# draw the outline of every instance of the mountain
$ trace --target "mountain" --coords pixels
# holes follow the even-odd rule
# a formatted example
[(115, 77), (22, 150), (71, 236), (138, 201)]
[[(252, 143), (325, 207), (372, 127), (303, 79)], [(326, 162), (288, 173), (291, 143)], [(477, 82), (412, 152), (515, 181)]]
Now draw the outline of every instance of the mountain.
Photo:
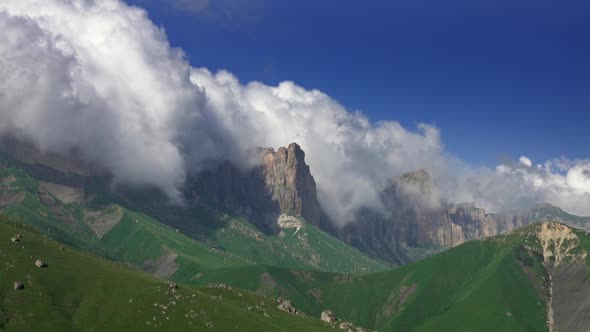
[[(54, 241), (24, 225), (0, 216), (0, 232), (3, 238), (0, 242), (0, 257), (3, 267), (0, 276), (0, 331), (56, 331), (79, 330), (124, 331), (151, 329), (170, 331), (204, 330), (219, 331), (239, 330), (244, 331), (264, 330), (287, 331), (324, 331), (333, 330), (329, 325), (315, 318), (292, 314), (280, 310), (275, 299), (256, 295), (250, 292), (229, 287), (215, 288), (196, 288), (163, 281), (129, 268), (76, 250)], [(37, 259), (44, 261), (36, 266)]]
[[(332, 241), (330, 234), (370, 256), (394, 264), (404, 264), (471, 240), (499, 234), (541, 220), (557, 221), (581, 227), (590, 227), (590, 218), (574, 216), (547, 204), (541, 204), (526, 210), (492, 214), (469, 203), (453, 204), (433, 200), (433, 181), (427, 170), (419, 170), (394, 177), (381, 195), (383, 210), (361, 209), (353, 222), (343, 227), (337, 226), (323, 213), (317, 197), (316, 184), (301, 147), (294, 143), (286, 147), (258, 149), (256, 157), (261, 163), (253, 167), (225, 162), (212, 166), (203, 172), (190, 176), (183, 190), (187, 205), (183, 207), (163, 203), (167, 198), (157, 191), (120, 187), (113, 192), (108, 176), (79, 162), (75, 150), (70, 158), (42, 154), (29, 147), (13, 143), (4, 146), (7, 155), (20, 161), (15, 165), (46, 184), (39, 195), (45, 198), (44, 204), (52, 205), (50, 195), (42, 195), (47, 186), (85, 193), (90, 198), (100, 197), (107, 206), (113, 204), (124, 207), (131, 211), (140, 212), (197, 240), (212, 243), (223, 250), (235, 251), (248, 260), (266, 264), (294, 267), (313, 267), (328, 271), (344, 272), (342, 265), (357, 271), (368, 271), (378, 268), (378, 264), (332, 263), (318, 262), (318, 257), (341, 257), (340, 255), (324, 254), (307, 244), (306, 232), (297, 233), (300, 250), (293, 250), (282, 242), (286, 229), (281, 226), (280, 218), (297, 218), (308, 229)], [(244, 241), (234, 241), (230, 235), (237, 232)], [(75, 223), (76, 217), (69, 216), (70, 223)], [(351, 255), (348, 263), (360, 255)], [(3, 200), (9, 202), (0, 195), (0, 210)], [(338, 244), (324, 248), (338, 248)], [(340, 270), (332, 270), (338, 264)]]
[(372, 259), (296, 215), (281, 214), (277, 215), (274, 228), (276, 232), (265, 233), (239, 215), (226, 208), (202, 199), (185, 206), (166, 204), (164, 198), (155, 193), (125, 195), (105, 189), (100, 179), (81, 178), (71, 175), (49, 175), (53, 170), (37, 166), (31, 170), (46, 181), (40, 180), (27, 172), (28, 165), (5, 160), (5, 167), (0, 170), (0, 210), (13, 218), (17, 218), (56, 239), (76, 247), (110, 259), (126, 263), (159, 276), (179, 280), (187, 276), (192, 277), (206, 270), (224, 267), (263, 264), (283, 267), (337, 272), (366, 273), (385, 269), (387, 265)]
[(502, 234), (519, 227), (545, 220), (560, 222), (582, 228), (590, 227), (590, 217), (581, 217), (568, 214), (559, 208), (546, 203), (535, 205), (528, 209), (503, 213), (489, 213), (471, 203), (458, 204), (428, 201), (433, 189), (431, 176), (425, 169), (392, 178), (390, 185), (383, 191), (381, 198), (386, 211), (362, 210), (355, 222), (338, 230), (338, 237), (374, 257), (399, 264), (403, 264), (461, 244), (467, 241)]
[(309, 223), (320, 226), (320, 206), (317, 197), (316, 183), (305, 160), (305, 154), (298, 144), (293, 143), (286, 147), (280, 147), (276, 152), (271, 147), (257, 150), (260, 165), (248, 169), (226, 162), (193, 178), (188, 185), (188, 197), (194, 200), (198, 200), (204, 196), (213, 201), (239, 214), (250, 221), (259, 228), (270, 233), (278, 231), (276, 221), (279, 215), (283, 214), (299, 216)]

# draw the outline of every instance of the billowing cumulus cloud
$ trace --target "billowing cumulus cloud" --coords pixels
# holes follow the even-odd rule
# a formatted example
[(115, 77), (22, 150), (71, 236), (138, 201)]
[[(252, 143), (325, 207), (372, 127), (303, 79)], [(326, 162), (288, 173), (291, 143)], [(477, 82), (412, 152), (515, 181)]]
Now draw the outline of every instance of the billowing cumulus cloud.
[(553, 203), (575, 213), (590, 215), (590, 162), (561, 159), (534, 168), (531, 160), (523, 156), (519, 163), (500, 165), (496, 169), (474, 168), (446, 154), (437, 128), (423, 123), (410, 130), (393, 121), (371, 123), (362, 113), (350, 111), (321, 91), (304, 89), (291, 81), (269, 86), (256, 82), (242, 83), (228, 71), (212, 73), (206, 69), (191, 67), (181, 50), (171, 48), (163, 31), (152, 23), (142, 9), (128, 6), (118, 0), (3, 0), (0, 6), (0, 134), (14, 136), (33, 144), (42, 151), (65, 154), (75, 150), (88, 162), (112, 173), (116, 181), (159, 188), (175, 199), (187, 175), (198, 172), (212, 162), (227, 159), (246, 167), (253, 165), (252, 152), (258, 146), (279, 146), (297, 142), (303, 147), (317, 183), (321, 204), (336, 221), (348, 222), (356, 209), (361, 206), (380, 207), (378, 196), (391, 176), (421, 168), (429, 169), (436, 182), (436, 200), (475, 201), (478, 205), (494, 210), (514, 208), (542, 201)]
[(582, 215), (590, 215), (590, 160), (583, 160), (571, 161), (564, 159), (549, 161), (538, 167), (532, 167), (532, 163), (519, 163), (499, 165), (494, 172), (479, 172), (477, 185), (465, 186), (471, 195), (471, 199), (492, 210), (502, 210), (515, 209), (541, 202), (547, 202), (558, 206), (571, 213)]

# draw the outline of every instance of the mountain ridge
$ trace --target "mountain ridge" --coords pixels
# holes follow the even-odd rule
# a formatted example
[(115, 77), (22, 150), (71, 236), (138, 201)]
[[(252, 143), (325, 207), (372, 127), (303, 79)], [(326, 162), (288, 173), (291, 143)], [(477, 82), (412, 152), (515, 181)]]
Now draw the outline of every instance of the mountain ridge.
[[(364, 208), (358, 212), (354, 222), (343, 226), (336, 225), (323, 210), (317, 196), (317, 189), (310, 167), (305, 160), (305, 153), (298, 144), (292, 143), (286, 147), (258, 149), (257, 153), (261, 163), (249, 169), (233, 165), (227, 161), (189, 178), (183, 190), (188, 204), (196, 208), (214, 204), (246, 220), (268, 236), (277, 235), (283, 230), (277, 224), (281, 215), (291, 215), (317, 226), (350, 245), (375, 258), (395, 264), (403, 264), (460, 244), (466, 241), (500, 234), (520, 226), (544, 219), (564, 222), (581, 227), (590, 227), (590, 218), (569, 215), (560, 209), (547, 204), (536, 205), (526, 210), (503, 213), (488, 213), (471, 203), (454, 204), (428, 200), (434, 190), (433, 180), (429, 172), (424, 169), (392, 177), (390, 184), (380, 195), (385, 212)], [(126, 204), (131, 204), (135, 210), (142, 211), (185, 233), (211, 232), (195, 221), (190, 212), (162, 205), (162, 195), (156, 193), (148, 194), (124, 189), (115, 195)], [(37, 166), (26, 165), (44, 177), (49, 173), (49, 179), (76, 187), (103, 181), (102, 191), (112, 191), (104, 178), (74, 174), (58, 175), (70, 169), (66, 160), (56, 163), (64, 166), (49, 172)], [(26, 162), (40, 160), (36, 157), (23, 157)], [(45, 169), (54, 169), (48, 163), (44, 161)]]

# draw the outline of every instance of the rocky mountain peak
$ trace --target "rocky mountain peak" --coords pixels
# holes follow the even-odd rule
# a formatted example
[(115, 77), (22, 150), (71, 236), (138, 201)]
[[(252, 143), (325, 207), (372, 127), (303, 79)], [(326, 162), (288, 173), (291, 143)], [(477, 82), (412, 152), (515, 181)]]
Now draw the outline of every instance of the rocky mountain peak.
[(302, 217), (308, 222), (316, 225), (320, 225), (320, 206), (317, 198), (316, 185), (310, 169), (305, 160), (305, 153), (298, 144), (292, 143), (286, 147), (272, 148), (259, 148), (257, 152), (261, 164), (249, 170), (241, 170), (227, 161), (216, 169), (210, 170), (200, 175), (194, 185), (199, 188), (195, 192), (206, 193), (214, 200), (239, 213), (261, 228), (276, 231), (276, 220), (282, 214)]
[(416, 190), (422, 194), (427, 194), (431, 193), (432, 189), (432, 179), (430, 173), (424, 169), (420, 169), (415, 171), (405, 173), (392, 179), (392, 185), (395, 187), (402, 187), (406, 188), (410, 187)]
[(262, 171), (267, 189), (272, 195), (272, 199), (277, 202), (281, 213), (300, 215), (309, 222), (318, 225), (320, 218), (320, 207), (317, 198), (316, 184), (309, 167), (305, 161), (305, 153), (297, 143), (292, 143), (287, 147), (280, 147), (276, 152), (272, 149), (266, 149), (262, 157)]

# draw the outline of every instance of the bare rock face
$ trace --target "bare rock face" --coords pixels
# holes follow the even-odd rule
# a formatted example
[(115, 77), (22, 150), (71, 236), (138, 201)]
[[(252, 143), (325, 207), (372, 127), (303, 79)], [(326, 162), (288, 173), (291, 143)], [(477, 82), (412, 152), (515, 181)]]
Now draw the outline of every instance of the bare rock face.
[(408, 249), (418, 247), (453, 246), (466, 240), (459, 226), (454, 224), (441, 204), (424, 203), (423, 197), (430, 197), (433, 188), (430, 175), (426, 170), (420, 170), (415, 172), (407, 173), (391, 179), (389, 186), (381, 193), (381, 201), (385, 211), (375, 211), (367, 209), (361, 210), (356, 218), (356, 222), (346, 226), (340, 230), (338, 235), (346, 242), (376, 257), (398, 264), (407, 263), (413, 259), (406, 254)]
[(542, 222), (537, 227), (537, 237), (542, 248), (542, 254), (545, 264), (551, 263), (552, 267), (557, 267), (563, 263), (572, 263), (583, 262), (588, 253), (577, 250), (579, 247), (580, 241), (576, 234), (568, 227), (562, 224), (551, 222)]
[[(543, 278), (534, 278), (539, 284), (538, 289), (542, 290), (541, 295), (546, 298), (546, 308), (547, 326), (549, 331), (566, 331), (581, 332), (590, 330), (590, 288), (587, 283), (587, 277), (590, 272), (589, 267), (586, 262), (587, 253), (578, 236), (569, 226), (555, 222), (542, 222), (519, 231), (531, 235), (521, 248), (522, 252), (526, 252), (531, 256), (540, 259), (545, 269)], [(522, 265), (525, 272), (530, 271), (530, 264), (528, 267), (525, 261)]]
[(310, 167), (305, 163), (305, 154), (298, 144), (292, 143), (287, 148), (281, 147), (275, 152), (271, 149), (267, 149), (262, 156), (263, 161), (262, 170), (267, 190), (272, 194), (272, 199), (278, 203), (280, 213), (300, 215), (312, 224), (318, 225), (320, 220), (320, 208), (317, 196), (316, 183), (310, 171)]
[(406, 263), (416, 258), (408, 254), (416, 249), (424, 251), (428, 248), (447, 248), (456, 246), (470, 240), (493, 236), (539, 221), (546, 220), (590, 226), (590, 219), (570, 215), (558, 208), (545, 203), (538, 204), (528, 209), (503, 213), (489, 213), (471, 203), (455, 204), (430, 200), (434, 186), (429, 173), (423, 169), (393, 178), (389, 186), (380, 194), (385, 211), (361, 210), (358, 215), (355, 222), (335, 232), (342, 240), (373, 256), (398, 264)]
[(317, 198), (316, 185), (309, 167), (305, 161), (305, 154), (295, 142), (286, 147), (281, 147), (276, 151), (271, 148), (258, 149), (261, 164), (247, 171), (228, 162), (224, 163), (216, 168), (202, 173), (191, 184), (196, 201), (204, 196), (244, 216), (261, 229), (276, 232), (278, 228), (276, 222), (280, 215), (292, 215), (304, 218), (308, 222), (316, 225), (320, 225), (320, 206)]

